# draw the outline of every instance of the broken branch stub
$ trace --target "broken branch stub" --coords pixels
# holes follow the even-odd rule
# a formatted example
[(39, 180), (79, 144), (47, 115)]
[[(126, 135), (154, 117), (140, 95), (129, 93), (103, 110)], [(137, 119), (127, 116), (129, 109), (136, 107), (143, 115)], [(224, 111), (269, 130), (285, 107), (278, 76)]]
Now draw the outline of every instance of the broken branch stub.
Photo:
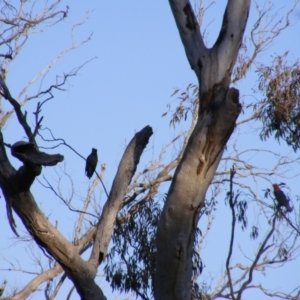
[(54, 166), (58, 163), (63, 161), (64, 159), (63, 155), (57, 154), (48, 154), (44, 152), (39, 151), (37, 147), (31, 142), (19, 141), (12, 145), (11, 150), (11, 154), (15, 157), (17, 158), (25, 164), (30, 165)]
[(108, 199), (103, 208), (95, 236), (94, 246), (89, 261), (90, 265), (96, 270), (105, 258), (114, 227), (117, 215), (121, 208), (129, 185), (135, 172), (141, 156), (153, 133), (152, 128), (148, 125), (134, 135), (134, 136), (127, 146), (119, 165), (116, 176), (115, 176)]

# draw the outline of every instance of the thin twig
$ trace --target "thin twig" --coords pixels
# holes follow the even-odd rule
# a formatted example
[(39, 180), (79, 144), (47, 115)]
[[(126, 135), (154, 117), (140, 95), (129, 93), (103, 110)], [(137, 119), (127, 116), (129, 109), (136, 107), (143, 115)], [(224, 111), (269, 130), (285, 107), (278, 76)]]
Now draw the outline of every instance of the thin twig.
[(230, 183), (229, 200), (229, 204), (232, 214), (231, 236), (230, 241), (229, 250), (226, 262), (226, 268), (228, 277), (228, 281), (230, 289), (230, 292), (232, 300), (235, 300), (234, 292), (233, 287), (229, 264), (230, 266), (230, 259), (232, 254), (233, 248), (234, 239), (235, 227), (236, 220), (235, 211), (235, 202), (237, 202), (233, 200), (234, 195), (233, 192), (233, 178), (235, 174), (235, 170), (233, 165), (230, 171)]

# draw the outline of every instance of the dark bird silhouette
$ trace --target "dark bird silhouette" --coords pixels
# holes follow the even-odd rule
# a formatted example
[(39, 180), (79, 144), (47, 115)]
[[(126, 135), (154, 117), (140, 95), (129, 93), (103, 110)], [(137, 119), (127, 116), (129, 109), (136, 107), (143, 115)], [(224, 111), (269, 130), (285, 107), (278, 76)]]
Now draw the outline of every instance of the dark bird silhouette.
[(275, 197), (278, 203), (278, 207), (280, 207), (282, 206), (286, 208), (288, 212), (291, 212), (293, 210), (291, 206), (289, 204), (289, 200), (284, 193), (277, 184), (273, 184), (274, 194)]
[(97, 153), (97, 149), (93, 148), (91, 154), (87, 157), (86, 161), (86, 165), (85, 172), (88, 178), (90, 179), (95, 171), (98, 160)]
[(0, 298), (4, 292), (7, 282), (7, 280), (5, 280), (0, 288)]

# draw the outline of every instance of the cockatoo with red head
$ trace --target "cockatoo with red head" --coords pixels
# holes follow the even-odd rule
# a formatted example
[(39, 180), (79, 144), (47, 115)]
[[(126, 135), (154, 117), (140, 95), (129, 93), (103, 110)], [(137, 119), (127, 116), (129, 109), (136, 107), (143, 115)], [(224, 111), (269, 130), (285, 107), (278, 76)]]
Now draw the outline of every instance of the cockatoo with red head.
[(291, 206), (289, 204), (289, 200), (284, 193), (277, 184), (273, 184), (274, 194), (275, 197), (278, 203), (279, 208), (280, 207), (282, 206), (286, 208), (288, 212), (291, 212), (293, 210)]

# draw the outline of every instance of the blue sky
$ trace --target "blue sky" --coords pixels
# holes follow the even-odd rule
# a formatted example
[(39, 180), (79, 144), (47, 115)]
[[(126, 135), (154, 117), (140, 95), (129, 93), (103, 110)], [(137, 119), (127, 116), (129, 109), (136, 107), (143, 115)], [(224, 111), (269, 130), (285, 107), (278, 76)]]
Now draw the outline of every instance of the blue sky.
[[(34, 93), (40, 88), (55, 82), (57, 76), (72, 70), (91, 58), (98, 57), (80, 70), (78, 76), (70, 79), (65, 87), (65, 92), (54, 92), (55, 98), (43, 107), (44, 127), (50, 127), (56, 137), (63, 138), (83, 156), (87, 156), (93, 147), (98, 149), (99, 162), (106, 163), (105, 185), (109, 188), (126, 145), (135, 133), (147, 125), (153, 126), (154, 133), (140, 163), (140, 168), (157, 155), (163, 145), (174, 137), (175, 131), (169, 125), (169, 117), (160, 117), (167, 109), (167, 104), (176, 105), (175, 98), (171, 98), (174, 88), (184, 89), (190, 83), (196, 83), (196, 78), (188, 63), (167, 1), (149, 1), (81, 1), (75, 4), (67, 1), (62, 1), (61, 7), (70, 6), (69, 17), (55, 27), (47, 29), (42, 33), (33, 35), (20, 54), (11, 65), (7, 78), (7, 84), (13, 96), (17, 97), (24, 85), (30, 80), (49, 62), (71, 43), (70, 30), (73, 24), (87, 17), (86, 22), (75, 31), (75, 41), (78, 43), (92, 33), (91, 41), (66, 56), (48, 72), (46, 76), (29, 90), (28, 94)], [(224, 266), (226, 252), (215, 251), (227, 247), (230, 216), (229, 208), (221, 204), (203, 253), (203, 257), (206, 267), (203, 275), (217, 279)], [(58, 220), (58, 228), (62, 230), (66, 237), (71, 238), (77, 216), (71, 214), (53, 195), (36, 181), (32, 188), (37, 202), (51, 221)], [(299, 58), (299, 48), (295, 41), (295, 37), (300, 28), (297, 22), (300, 13), (299, 8), (292, 16), (293, 25), (288, 29), (260, 55), (259, 59), (266, 64), (275, 55), (289, 50), (291, 59)], [(82, 205), (79, 199), (85, 195), (90, 183), (84, 174), (84, 161), (67, 148), (61, 147), (48, 152), (64, 154), (65, 160), (63, 164), (74, 181), (78, 206)], [(5, 233), (0, 243), (0, 253), (16, 263), (15, 257), (24, 264), (26, 268), (32, 270), (39, 269), (27, 258), (25, 246), (13, 246), (15, 241), (7, 222), (5, 204), (1, 201), (1, 212), (0, 225)], [(259, 141), (256, 128), (253, 124), (237, 130), (232, 138), (232, 142), (238, 138), (238, 146), (244, 149), (251, 147), (277, 150), (282, 153), (294, 153), (283, 144), (279, 144), (271, 140), (263, 144)], [(218, 1), (204, 18), (208, 27), (208, 45), (212, 46), (217, 35), (222, 18), (225, 1)], [(5, 141), (9, 143), (24, 139), (24, 135), (14, 116), (3, 129)], [(243, 101), (251, 101), (252, 90), (256, 85), (255, 65), (250, 74), (238, 84)], [(18, 273), (1, 271), (0, 279), (7, 278), (11, 288), (25, 284), (31, 276)], [(285, 275), (279, 284), (277, 272), (270, 276), (269, 286), (276, 288), (298, 284)], [(299, 195), (297, 184), (298, 178), (285, 181), (293, 191), (292, 196)], [(43, 174), (54, 182), (56, 178), (52, 168), (44, 168)], [(95, 194), (101, 206), (105, 200), (103, 191), (100, 186)], [(36, 102), (27, 104), (29, 123), (32, 124), (31, 113), (36, 108)], [(260, 182), (254, 186), (260, 194), (267, 186), (267, 182)], [(298, 165), (287, 170), (287, 176), (292, 176), (300, 169)], [(273, 164), (273, 160), (263, 157), (260, 163), (258, 158), (258, 164)], [(239, 243), (248, 245), (249, 239), (240, 234)], [(58, 299), (65, 299), (68, 289), (63, 289)], [(285, 274), (290, 274), (297, 271), (289, 265)], [(22, 232), (23, 228), (16, 215), (18, 231)], [(252, 7), (248, 28), (253, 24)], [(282, 1), (273, 1), (279, 8), (283, 7)], [(109, 288), (103, 279), (102, 284), (107, 286), (105, 290), (109, 298)], [(36, 292), (31, 299), (40, 299), (40, 294)], [(63, 188), (65, 194), (70, 193), (70, 186)], [(1, 268), (7, 268), (8, 264), (1, 260)], [(244, 299), (253, 299), (253, 294), (249, 293)], [(183, 123), (178, 127), (184, 129), (189, 124)], [(20, 166), (19, 162), (13, 159), (14, 166)], [(252, 243), (247, 249), (255, 249)], [(234, 259), (238, 260), (241, 254), (237, 254)], [(75, 294), (72, 299), (79, 299)]]

